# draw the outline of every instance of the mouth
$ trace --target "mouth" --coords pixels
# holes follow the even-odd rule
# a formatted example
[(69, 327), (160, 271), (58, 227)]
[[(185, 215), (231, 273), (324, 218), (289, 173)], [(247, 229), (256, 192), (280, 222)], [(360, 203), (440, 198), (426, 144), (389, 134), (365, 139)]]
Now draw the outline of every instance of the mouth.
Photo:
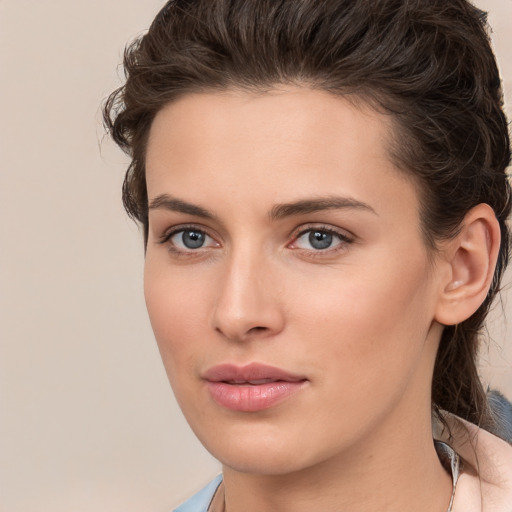
[(306, 377), (288, 372), (282, 369), (257, 363), (244, 366), (239, 366), (228, 364), (215, 366), (207, 370), (203, 376), (211, 397), (219, 406), (233, 411), (246, 412), (256, 412), (274, 407), (290, 397), (303, 388), (308, 380)]

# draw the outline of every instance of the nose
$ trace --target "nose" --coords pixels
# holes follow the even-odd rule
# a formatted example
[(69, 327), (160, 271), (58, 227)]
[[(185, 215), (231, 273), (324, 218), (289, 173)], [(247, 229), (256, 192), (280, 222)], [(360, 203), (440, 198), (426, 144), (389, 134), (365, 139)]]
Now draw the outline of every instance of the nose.
[(220, 280), (219, 290), (213, 312), (213, 326), (216, 331), (229, 340), (238, 341), (243, 341), (254, 338), (265, 338), (277, 334), (283, 329), (285, 320), (283, 310), (281, 306), (282, 296), (280, 292), (282, 285), (276, 271), (269, 262), (265, 262), (261, 257), (241, 254), (233, 257), (226, 265), (225, 270)]

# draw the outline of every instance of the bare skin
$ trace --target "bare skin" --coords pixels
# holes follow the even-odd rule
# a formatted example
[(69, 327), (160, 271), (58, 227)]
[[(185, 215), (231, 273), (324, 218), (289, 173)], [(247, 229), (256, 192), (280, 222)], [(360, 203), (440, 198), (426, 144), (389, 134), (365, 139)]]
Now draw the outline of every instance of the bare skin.
[[(148, 144), (147, 175), (150, 226), (145, 269), (145, 294), (152, 325), (173, 390), (191, 427), (208, 450), (223, 463), (226, 512), (397, 511), (446, 512), (451, 494), (451, 478), (441, 466), (434, 449), (430, 421), (430, 390), (434, 361), (443, 326), (452, 312), (445, 292), (455, 279), (453, 251), (432, 256), (424, 242), (420, 226), (418, 195), (414, 185), (390, 160), (386, 146), (391, 128), (388, 118), (325, 93), (296, 87), (259, 94), (232, 92), (188, 95), (163, 109), (153, 123)], [(273, 366), (303, 379), (299, 390), (268, 406), (249, 411), (224, 406), (212, 394), (208, 379), (210, 369), (224, 363), (242, 368), (252, 363)]]

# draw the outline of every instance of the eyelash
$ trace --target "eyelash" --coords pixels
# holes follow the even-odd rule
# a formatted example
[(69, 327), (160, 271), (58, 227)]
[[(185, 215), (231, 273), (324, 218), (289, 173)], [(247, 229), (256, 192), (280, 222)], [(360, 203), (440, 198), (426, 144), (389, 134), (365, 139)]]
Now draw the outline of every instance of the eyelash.
[[(286, 247), (291, 248), (306, 253), (312, 257), (320, 257), (333, 254), (346, 249), (348, 245), (354, 242), (354, 238), (330, 226), (314, 224), (315, 225), (301, 226), (300, 231), (293, 235), (292, 242), (288, 243)], [(200, 233), (213, 240), (215, 240), (204, 227), (191, 225), (182, 225), (175, 227), (161, 236), (157, 243), (163, 245), (168, 245), (168, 250), (174, 255), (178, 257), (189, 257), (198, 256), (201, 252), (202, 247), (195, 249), (190, 248), (186, 250), (177, 247), (170, 241), (175, 235), (189, 231)], [(329, 247), (324, 249), (307, 249), (293, 246), (300, 238), (307, 234), (315, 231), (321, 233), (329, 235), (336, 239), (340, 242), (333, 247)]]
[(330, 235), (338, 240), (340, 242), (333, 247), (329, 247), (325, 249), (305, 249), (296, 247), (295, 250), (307, 252), (312, 257), (320, 257), (328, 255), (332, 255), (340, 251), (346, 250), (348, 245), (354, 243), (354, 238), (345, 232), (335, 229), (331, 226), (313, 224), (315, 225), (302, 226), (299, 232), (293, 236), (293, 241), (288, 246), (293, 248), (293, 246), (300, 238), (309, 233), (316, 232)]
[(195, 249), (188, 248), (189, 250), (178, 248), (170, 241), (175, 235), (189, 231), (203, 234), (209, 238), (215, 240), (214, 236), (209, 235), (207, 230), (205, 228), (192, 225), (180, 225), (182, 226), (177, 226), (166, 232), (161, 236), (157, 243), (163, 245), (167, 245), (169, 252), (173, 253), (174, 256), (181, 257), (192, 257), (200, 254), (202, 247)]

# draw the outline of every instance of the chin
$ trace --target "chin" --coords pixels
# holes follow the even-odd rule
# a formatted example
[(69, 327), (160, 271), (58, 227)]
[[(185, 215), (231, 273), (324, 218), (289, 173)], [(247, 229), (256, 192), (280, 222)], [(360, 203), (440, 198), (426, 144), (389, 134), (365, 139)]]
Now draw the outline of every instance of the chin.
[(241, 473), (274, 476), (285, 475), (299, 471), (309, 465), (304, 461), (296, 460), (291, 457), (290, 453), (286, 453), (282, 450), (278, 451), (276, 450), (272, 451), (265, 448), (260, 448), (242, 453), (219, 453), (216, 457), (224, 466)]
[(317, 449), (313, 446), (308, 446), (303, 437), (288, 431), (274, 432), (269, 433), (264, 431), (250, 433), (232, 432), (223, 436), (203, 438), (198, 436), (207, 450), (226, 467), (238, 472), (272, 476), (285, 475), (303, 470), (316, 465), (329, 457), (332, 451)]

